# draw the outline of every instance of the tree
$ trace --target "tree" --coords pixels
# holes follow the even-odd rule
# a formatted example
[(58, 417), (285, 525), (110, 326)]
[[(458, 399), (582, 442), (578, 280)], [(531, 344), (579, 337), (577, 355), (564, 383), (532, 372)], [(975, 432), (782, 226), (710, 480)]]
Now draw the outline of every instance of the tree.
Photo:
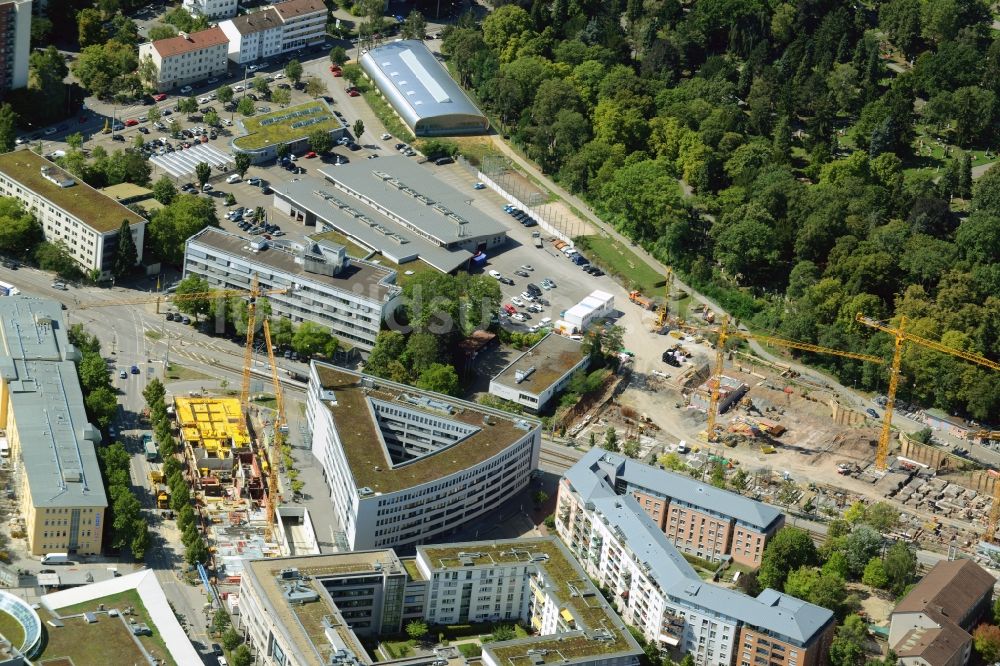
[(143, 561), (151, 543), (148, 523), (144, 519), (140, 518), (135, 523), (133, 527), (133, 536), (129, 545), (133, 558), (138, 561)]
[(149, 41), (156, 41), (173, 37), (177, 35), (177, 31), (174, 27), (167, 25), (155, 25), (149, 29), (148, 34)]
[(237, 153), (234, 158), (234, 162), (236, 170), (240, 178), (244, 178), (248, 170), (252, 163), (252, 161), (249, 155), (245, 153)]
[(142, 392), (143, 397), (150, 409), (155, 405), (162, 404), (165, 398), (166, 392), (163, 383), (157, 378), (152, 378), (146, 385)]
[(191, 195), (179, 195), (171, 204), (154, 213), (146, 231), (150, 236), (146, 247), (164, 261), (179, 266), (183, 261), (184, 245), (186, 239), (208, 226), (219, 226), (214, 202), (208, 198)]
[(328, 130), (318, 129), (309, 134), (309, 142), (311, 150), (321, 155), (325, 153), (331, 149), (333, 145), (333, 141)]
[(199, 185), (199, 189), (203, 190), (205, 185), (211, 176), (211, 167), (208, 163), (200, 162), (195, 167), (195, 173)]
[(220, 117), (216, 111), (210, 110), (205, 114), (203, 119), (206, 124), (212, 127), (218, 127), (221, 123)]
[(222, 634), (221, 639), (223, 647), (227, 650), (232, 651), (243, 642), (242, 636), (232, 627), (228, 626)]
[(748, 488), (749, 476), (744, 469), (740, 468), (734, 474), (730, 481), (730, 485), (733, 490), (741, 494)]
[(213, 635), (221, 635), (225, 630), (231, 626), (231, 621), (228, 613), (222, 608), (220, 608), (214, 613), (211, 624), (211, 630)]
[(453, 366), (440, 363), (433, 363), (424, 369), (420, 374), (416, 382), (416, 386), (425, 390), (433, 391), (448, 395), (457, 396), (460, 391), (459, 379)]
[(113, 505), (113, 534), (112, 547), (117, 548), (124, 548), (129, 546), (134, 536), (136, 523), (141, 522), (141, 506), (135, 495), (130, 492), (121, 492), (115, 497)]
[(884, 539), (881, 534), (870, 526), (862, 524), (855, 527), (847, 537), (844, 546), (844, 551), (852, 576), (860, 577), (869, 561), (880, 553)]
[(829, 647), (829, 659), (832, 666), (863, 666), (865, 662), (865, 642), (867, 634), (867, 630), (863, 620), (857, 614), (851, 614), (846, 617), (843, 624), (837, 628), (834, 639)]
[(283, 347), (290, 346), (292, 342), (295, 330), (290, 319), (283, 317), (279, 317), (271, 323), (270, 329), (273, 342), (276, 346)]
[(880, 589), (884, 589), (888, 584), (888, 577), (886, 573), (885, 566), (882, 559), (878, 557), (874, 557), (867, 564), (862, 575), (862, 582), (866, 585)]
[(290, 91), (282, 88), (277, 88), (271, 92), (271, 102), (283, 106), (287, 106), (291, 101), (291, 95)]
[(110, 387), (110, 383), (108, 375), (107, 364), (99, 352), (84, 352), (77, 368), (81, 387), (88, 393), (102, 387)]
[(531, 19), (527, 11), (516, 5), (504, 5), (496, 9), (485, 18), (482, 23), (482, 37), (486, 44), (497, 53), (521, 36), (521, 34), (531, 28)]
[(54, 243), (46, 241), (38, 244), (35, 254), (35, 259), (41, 269), (55, 272), (61, 277), (68, 279), (75, 279), (81, 275), (81, 271), (66, 246), (62, 239)]
[[(185, 559), (189, 565), (193, 565), (197, 563), (203, 563), (209, 558), (209, 551), (203, 539), (199, 536), (186, 548)], [(236, 662), (234, 652), (234, 665)]]
[(1000, 627), (984, 623), (978, 626), (973, 634), (973, 640), (974, 646), (984, 663), (990, 664), (1000, 660)]
[(308, 321), (304, 321), (295, 332), (291, 340), (291, 347), (299, 354), (308, 358), (320, 353), (325, 353), (333, 337), (328, 330), (318, 324)]
[(348, 58), (346, 50), (340, 46), (334, 46), (329, 53), (329, 57), (331, 64), (338, 65), (344, 64)]
[(418, 641), (422, 639), (428, 632), (428, 627), (425, 622), (418, 620), (413, 620), (406, 624), (406, 633), (412, 639)]
[(270, 95), (269, 81), (266, 77), (260, 76), (262, 77), (255, 77), (252, 82), (253, 89), (263, 96), (266, 97)]
[(819, 557), (811, 537), (806, 531), (796, 528), (787, 526), (779, 530), (766, 547), (762, 557), (758, 577), (762, 586), (780, 590), (784, 588), (784, 584), (789, 572), (804, 566), (814, 566), (818, 561)]
[(237, 104), (237, 111), (242, 115), (246, 117), (253, 116), (256, 110), (253, 100), (247, 97), (243, 97)]
[(232, 100), (234, 96), (234, 92), (231, 86), (227, 85), (223, 85), (216, 90), (216, 96), (218, 101), (223, 104), (229, 104)]
[(604, 439), (602, 444), (602, 448), (608, 451), (617, 452), (619, 449), (617, 434), (613, 427), (610, 427), (606, 430)]
[(192, 315), (196, 318), (209, 313), (212, 305), (212, 299), (208, 296), (199, 295), (210, 291), (210, 286), (204, 278), (192, 274), (180, 281), (175, 291), (174, 301), (179, 311)]
[(98, 10), (90, 8), (86, 8), (77, 13), (78, 38), (78, 42), (81, 48), (85, 48), (94, 45), (103, 44), (107, 38), (103, 25), (103, 18)]
[(316, 77), (310, 77), (306, 79), (305, 91), (310, 97), (317, 98), (323, 95), (327, 92), (327, 85), (320, 79)]
[(389, 365), (395, 360), (401, 358), (405, 351), (406, 345), (406, 338), (401, 332), (390, 330), (383, 330), (378, 333), (374, 345), (364, 366), (365, 373), (381, 377), (389, 378)]
[(159, 178), (153, 186), (153, 196), (159, 202), (164, 205), (168, 205), (174, 201), (177, 196), (178, 191), (168, 176), (164, 175)]
[(276, 153), (279, 159), (286, 157), (290, 152), (290, 148), (288, 144), (282, 143), (277, 146)]
[(189, 96), (184, 98), (179, 99), (176, 106), (179, 113), (192, 114), (198, 110), (197, 99), (193, 96)]
[(884, 567), (887, 577), (888, 589), (895, 595), (901, 595), (916, 575), (917, 567), (917, 561), (915, 553), (904, 541), (897, 541), (892, 544), (886, 552), (884, 559)]
[(117, 398), (111, 389), (106, 387), (101, 387), (88, 393), (85, 399), (85, 405), (93, 420), (101, 429), (106, 429), (110, 424), (118, 409)]
[(402, 39), (410, 39), (423, 40), (426, 34), (427, 22), (422, 13), (414, 8), (407, 16), (402, 25), (401, 32)]
[(118, 232), (118, 244), (113, 269), (113, 273), (117, 279), (126, 275), (132, 271), (138, 261), (137, 249), (131, 231), (131, 227), (127, 220), (123, 220)]
[(33, 215), (25, 210), (21, 202), (12, 198), (0, 197), (0, 252), (13, 257), (25, 258), (43, 239), (42, 228)]
[(286, 65), (284, 69), (285, 74), (293, 83), (297, 85), (301, 79), (303, 72), (303, 68), (300, 62), (295, 59), (291, 59)]
[(363, 120), (359, 118), (355, 121), (353, 125), (353, 130), (356, 141), (357, 139), (359, 141), (365, 130), (365, 126)]
[(0, 107), (0, 152), (7, 152), (11, 151), (15, 148), (17, 116), (13, 108), (10, 104), (2, 104)]
[(233, 666), (252, 666), (254, 659), (247, 645), (243, 644), (237, 647), (232, 653), (232, 662)]
[[(506, 624), (497, 626), (493, 631), (492, 638), (493, 642), (498, 642), (512, 640), (517, 637), (516, 631), (512, 625)], [(542, 504), (543, 502), (535, 504)]]

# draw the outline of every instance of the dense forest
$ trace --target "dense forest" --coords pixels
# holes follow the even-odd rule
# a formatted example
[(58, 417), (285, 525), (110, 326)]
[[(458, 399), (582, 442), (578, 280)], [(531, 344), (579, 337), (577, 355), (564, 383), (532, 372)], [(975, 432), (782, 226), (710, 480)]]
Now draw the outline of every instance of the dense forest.
[[(696, 0), (527, 0), (500, 6), (478, 25), (470, 16), (447, 29), (443, 49), (452, 70), (510, 138), (568, 189), (585, 197), (608, 222), (681, 273), (751, 327), (831, 347), (889, 355), (890, 339), (854, 322), (858, 312), (883, 320), (907, 316), (909, 330), (954, 347), (1000, 359), (1000, 168), (990, 169), (992, 139), (1000, 112), (1000, 44), (988, 6), (980, 0), (889, 0), (881, 3), (840, 0)], [(1000, 381), (985, 368), (911, 345), (905, 354), (900, 398), (982, 420), (1000, 415)], [(832, 370), (850, 386), (884, 392), (887, 382), (884, 368), (816, 356), (808, 360)]]

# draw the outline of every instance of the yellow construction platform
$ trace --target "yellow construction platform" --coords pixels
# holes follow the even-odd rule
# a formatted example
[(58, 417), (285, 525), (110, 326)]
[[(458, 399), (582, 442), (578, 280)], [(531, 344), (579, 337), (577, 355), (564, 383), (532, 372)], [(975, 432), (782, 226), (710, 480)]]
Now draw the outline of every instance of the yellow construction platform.
[(231, 448), (241, 448), (249, 446), (250, 440), (245, 428), (239, 399), (232, 398), (176, 397), (174, 401), (176, 415), (184, 442), (189, 443), (192, 447), (203, 448), (213, 457), (229, 457)]

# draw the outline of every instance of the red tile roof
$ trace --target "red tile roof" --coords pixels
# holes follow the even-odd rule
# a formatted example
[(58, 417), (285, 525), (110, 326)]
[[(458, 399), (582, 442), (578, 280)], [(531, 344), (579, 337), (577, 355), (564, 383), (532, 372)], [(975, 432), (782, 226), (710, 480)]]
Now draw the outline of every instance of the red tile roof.
[(175, 37), (154, 41), (153, 46), (162, 58), (170, 57), (228, 43), (228, 39), (223, 31), (218, 26), (189, 34), (183, 34)]
[(282, 19), (285, 20), (321, 11), (326, 11), (326, 6), (322, 0), (288, 0), (273, 5), (274, 9), (278, 12)]

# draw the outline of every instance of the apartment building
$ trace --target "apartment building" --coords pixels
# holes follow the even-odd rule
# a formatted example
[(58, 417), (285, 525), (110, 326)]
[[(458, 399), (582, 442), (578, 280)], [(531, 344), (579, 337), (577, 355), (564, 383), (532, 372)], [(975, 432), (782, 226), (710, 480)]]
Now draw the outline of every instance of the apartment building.
[[(537, 635), (484, 645), (483, 662), (490, 666), (514, 663), (532, 663), (532, 658), (552, 653), (571, 666), (636, 666), (642, 651), (616, 614), (602, 600), (600, 594), (563, 545), (554, 537), (454, 544), (418, 548), (416, 558), (401, 559), (391, 550), (368, 550), (316, 556), (265, 559), (248, 562), (240, 583), (238, 623), (262, 666), (371, 666), (372, 662), (357, 637), (399, 633), (412, 618), (434, 623), (450, 618), (521, 621), (534, 627)], [(395, 663), (410, 666), (435, 666), (444, 658), (462, 659), (452, 647), (447, 653), (408, 657)]]
[(308, 241), (307, 246), (290, 249), (268, 246), (267, 242), (251, 244), (243, 237), (209, 227), (188, 239), (185, 247), (184, 276), (196, 275), (206, 280), (213, 289), (249, 289), (254, 275), (263, 289), (288, 289), (286, 293), (269, 294), (268, 298), (273, 316), (288, 317), (295, 325), (307, 321), (318, 324), (348, 345), (366, 351), (371, 350), (382, 324), (394, 311), (402, 291), (395, 283), (396, 271), (372, 263), (347, 257), (345, 247), (324, 240)]
[(322, 0), (286, 0), (263, 9), (220, 22), (219, 27), (229, 39), (228, 56), (230, 60), (241, 65), (268, 58), (297, 49), (321, 43), (326, 39), (326, 27), (328, 11)]
[(21, 470), (18, 492), (30, 553), (38, 556), (54, 552), (88, 555), (101, 553), (105, 514), (108, 505), (98, 464), (95, 446), (101, 442), (101, 432), (88, 422), (75, 364), (80, 354), (69, 342), (60, 303), (49, 299), (20, 296), (0, 298), (0, 423), (3, 429), (1, 435)]
[(195, 16), (202, 16), (214, 20), (227, 19), (236, 15), (238, 10), (238, 0), (183, 0), (182, 6), (191, 14)]
[(646, 639), (679, 657), (690, 652), (699, 666), (820, 666), (825, 663), (836, 620), (832, 612), (768, 588), (755, 598), (702, 580), (638, 499), (607, 475), (601, 465), (617, 466), (619, 456), (595, 449), (568, 471), (560, 483), (556, 515), (556, 532), (580, 561), (586, 572), (611, 593), (614, 604), (626, 623), (641, 631)]
[(336, 517), (335, 536), (341, 547), (353, 550), (392, 547), (407, 549), (453, 532), (493, 510), (525, 488), (538, 464), (541, 422), (314, 361), (310, 368), (306, 413), (312, 438), (312, 451), (323, 470)]
[(642, 464), (618, 454), (600, 455), (605, 452), (595, 449), (582, 457), (577, 466), (586, 465), (595, 474), (603, 474), (620, 494), (631, 494), (679, 551), (714, 562), (730, 557), (736, 562), (752, 567), (758, 567), (767, 542), (784, 524), (784, 515), (773, 507), (699, 481), (688, 476)]
[(0, 155), (0, 196), (17, 198), (41, 223), (45, 239), (50, 242), (62, 244), (84, 272), (99, 271), (102, 277), (109, 278), (115, 261), (122, 221), (128, 221), (137, 253), (137, 263), (142, 261), (146, 221), (125, 206), (72, 176), (52, 162), (29, 150), (25, 149)]
[(3, 46), (0, 50), (0, 99), (3, 99), (8, 91), (26, 87), (28, 83), (32, 10), (32, 0), (13, 0), (6, 2), (0, 2), (0, 42)]
[(215, 76), (220, 76), (227, 73), (229, 41), (225, 33), (218, 26), (191, 33), (181, 33), (177, 36), (139, 45), (139, 59), (141, 64), (148, 59), (152, 61), (155, 73), (153, 80), (146, 82), (152, 87), (161, 92), (166, 91)]
[(280, 14), (271, 7), (222, 21), (217, 25), (224, 33), (229, 41), (227, 57), (233, 62), (242, 65), (262, 59), (273, 57), (282, 52), (282, 26)]
[(284, 52), (317, 44), (325, 41), (328, 10), (323, 0), (287, 0), (273, 5), (274, 10), (278, 13), (282, 23), (282, 51)]

